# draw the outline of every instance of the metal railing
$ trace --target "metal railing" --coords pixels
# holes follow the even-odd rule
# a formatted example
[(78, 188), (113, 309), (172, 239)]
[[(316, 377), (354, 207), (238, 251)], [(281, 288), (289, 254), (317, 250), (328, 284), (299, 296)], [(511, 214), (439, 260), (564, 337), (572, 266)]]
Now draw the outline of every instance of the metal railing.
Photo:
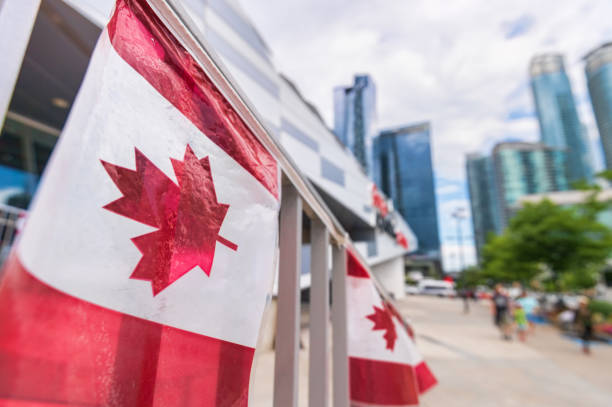
[(26, 213), (24, 210), (10, 206), (0, 204), (0, 268), (8, 256), (11, 247), (17, 235), (19, 229)]

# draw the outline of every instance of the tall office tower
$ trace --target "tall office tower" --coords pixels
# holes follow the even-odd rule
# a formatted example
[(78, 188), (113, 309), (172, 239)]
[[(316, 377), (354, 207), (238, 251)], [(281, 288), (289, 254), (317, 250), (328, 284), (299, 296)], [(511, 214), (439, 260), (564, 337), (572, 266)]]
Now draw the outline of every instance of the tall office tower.
[(529, 70), (531, 81), (531, 87), (535, 103), (540, 128), (541, 142), (554, 148), (566, 150), (566, 157), (567, 175), (570, 182), (582, 180), (591, 180), (593, 176), (587, 141), (580, 122), (572, 92), (570, 82), (565, 70), (563, 56), (559, 54), (542, 54), (534, 57), (531, 61)]
[(386, 195), (392, 199), (395, 209), (399, 211), (412, 228), (419, 242), (419, 253), (432, 257), (439, 257), (440, 244), (438, 230), (438, 224), (430, 139), (430, 124), (427, 122), (419, 124), (382, 131), (375, 141), (374, 146), (374, 177), (378, 185)]
[(590, 97), (598, 128), (604, 154), (606, 169), (612, 169), (612, 41), (602, 45), (589, 53), (584, 58), (586, 62), (585, 70)]
[(565, 163), (566, 159), (566, 151), (538, 143), (509, 142), (496, 144), (492, 155), (497, 193), (497, 200), (499, 209), (500, 229), (505, 228), (516, 209), (516, 204), (519, 198), (525, 195), (565, 190), (569, 189)]
[(344, 145), (349, 148), (368, 174), (372, 177), (372, 156), (373, 140), (376, 134), (376, 87), (370, 75), (355, 75), (353, 87), (338, 87), (334, 89), (334, 131)]
[(497, 189), (495, 181), (495, 173), (493, 165), (493, 159), (489, 156), (483, 156), (479, 154), (468, 154), (466, 160), (466, 168), (469, 191), (474, 236), (478, 259), (480, 260), (482, 255), (482, 249), (485, 244), (489, 234), (501, 232), (499, 222), (500, 224), (497, 197)]

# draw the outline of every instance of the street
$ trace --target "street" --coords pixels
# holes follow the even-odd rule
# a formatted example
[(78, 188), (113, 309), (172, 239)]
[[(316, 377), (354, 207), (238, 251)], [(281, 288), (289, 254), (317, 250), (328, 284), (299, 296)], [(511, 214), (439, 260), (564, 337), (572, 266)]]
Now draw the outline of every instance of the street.
[(411, 296), (398, 302), (402, 313), (411, 319), (417, 332), (417, 344), (439, 381), (439, 385), (434, 388), (421, 399), (424, 406), (471, 406), (518, 406), (525, 407), (548, 406), (612, 406), (612, 375), (609, 370), (612, 365), (612, 346), (594, 344), (590, 358), (583, 355), (577, 342), (564, 338), (552, 327), (537, 325), (535, 335), (528, 337), (526, 345), (517, 341), (508, 342), (502, 341), (491, 320), (488, 302), (471, 303), (471, 312), (466, 315), (462, 313), (462, 301), (419, 296)]

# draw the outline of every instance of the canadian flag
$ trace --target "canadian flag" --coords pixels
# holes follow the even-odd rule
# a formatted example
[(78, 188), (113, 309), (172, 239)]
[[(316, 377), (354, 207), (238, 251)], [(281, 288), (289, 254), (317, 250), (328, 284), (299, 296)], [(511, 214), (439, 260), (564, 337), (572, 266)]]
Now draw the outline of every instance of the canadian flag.
[(373, 206), (377, 208), (380, 212), (383, 217), (387, 217), (389, 210), (387, 203), (382, 195), (379, 191), (376, 184), (374, 182), (371, 187), (372, 197), (372, 202)]
[(279, 199), (279, 170), (276, 160), (261, 145), (189, 53), (144, 0), (117, 0), (115, 12), (100, 38), (81, 89), (38, 192), (26, 226), (7, 265), (0, 287), (0, 406), (245, 406), (248, 402), (249, 379), (258, 332), (276, 266)]
[(438, 383), (415, 346), (412, 330), (392, 304), (384, 300), (377, 290), (369, 272), (360, 262), (358, 258), (349, 250), (347, 254), (347, 289), (349, 353), (350, 397), (353, 406), (404, 406), (419, 405), (418, 396)]

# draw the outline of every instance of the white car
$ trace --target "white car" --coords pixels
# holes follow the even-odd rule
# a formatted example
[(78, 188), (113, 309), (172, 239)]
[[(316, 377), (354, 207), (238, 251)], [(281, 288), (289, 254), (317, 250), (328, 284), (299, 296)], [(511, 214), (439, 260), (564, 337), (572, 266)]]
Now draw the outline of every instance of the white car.
[(418, 286), (414, 285), (406, 285), (405, 288), (405, 293), (411, 295), (415, 295), (420, 293)]
[(420, 281), (418, 286), (420, 294), (429, 295), (433, 295), (443, 297), (456, 297), (456, 292), (454, 288), (454, 284), (448, 281), (428, 279), (425, 279)]

